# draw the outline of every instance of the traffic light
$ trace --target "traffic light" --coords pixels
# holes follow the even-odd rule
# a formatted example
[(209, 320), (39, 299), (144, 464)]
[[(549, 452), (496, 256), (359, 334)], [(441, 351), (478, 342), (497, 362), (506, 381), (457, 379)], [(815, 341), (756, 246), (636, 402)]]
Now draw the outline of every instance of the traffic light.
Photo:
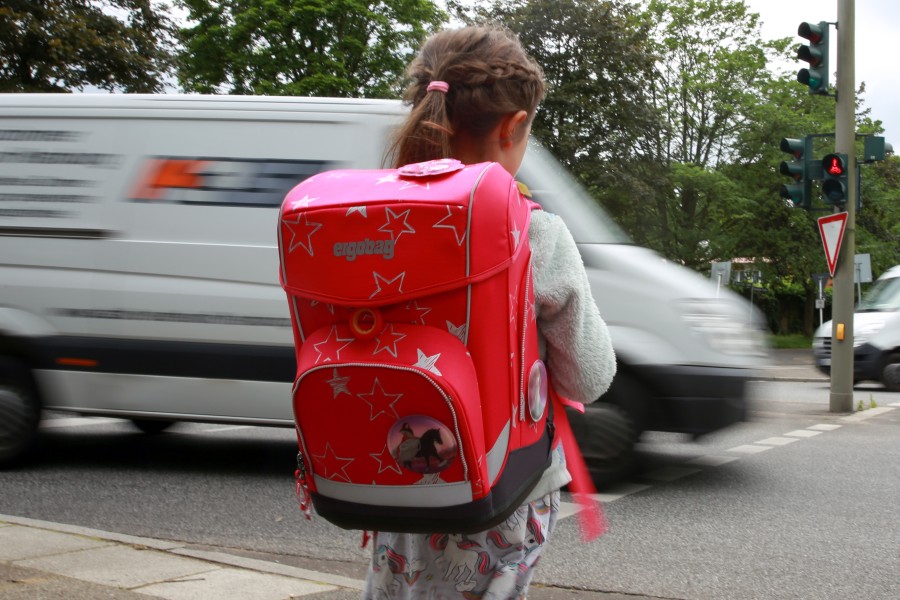
[(846, 154), (838, 153), (831, 153), (822, 158), (823, 179), (822, 190), (826, 202), (836, 205), (841, 205), (847, 203), (847, 185), (848, 181), (847, 168), (848, 163)]
[(780, 191), (781, 197), (790, 200), (794, 206), (806, 209), (811, 208), (811, 181), (809, 174), (807, 162), (811, 145), (811, 139), (807, 137), (803, 139), (785, 138), (781, 140), (780, 147), (781, 151), (792, 155), (794, 160), (780, 162), (780, 174), (791, 177), (795, 182), (782, 185)]
[(810, 95), (828, 95), (829, 27), (828, 22), (822, 21), (816, 24), (802, 22), (798, 29), (798, 35), (810, 41), (809, 45), (802, 45), (798, 48), (797, 57), (801, 60), (809, 63), (809, 68), (804, 68), (799, 71), (797, 78), (799, 82), (808, 85)]

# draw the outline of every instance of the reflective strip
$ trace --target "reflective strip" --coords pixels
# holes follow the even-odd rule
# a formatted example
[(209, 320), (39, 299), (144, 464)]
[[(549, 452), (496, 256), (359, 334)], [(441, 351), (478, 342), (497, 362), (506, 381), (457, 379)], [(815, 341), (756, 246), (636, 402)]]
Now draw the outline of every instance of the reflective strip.
[(492, 447), (487, 453), (488, 479), (492, 487), (494, 485), (506, 458), (510, 439), (510, 423), (508, 420), (503, 429)]
[(437, 507), (452, 506), (472, 502), (473, 498), (470, 484), (465, 482), (459, 483), (444, 483), (398, 486), (382, 486), (344, 483), (314, 476), (317, 494), (338, 500), (362, 504), (381, 506), (421, 507)]

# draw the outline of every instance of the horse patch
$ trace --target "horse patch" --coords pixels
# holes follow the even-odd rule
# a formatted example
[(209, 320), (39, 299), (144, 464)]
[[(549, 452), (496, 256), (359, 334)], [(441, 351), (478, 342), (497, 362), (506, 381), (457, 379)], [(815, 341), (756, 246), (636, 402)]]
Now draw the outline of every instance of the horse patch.
[(388, 436), (388, 448), (399, 466), (405, 469), (418, 473), (438, 473), (450, 466), (457, 456), (458, 452), (456, 441), (450, 429), (435, 419), (424, 415), (415, 415), (402, 418), (391, 429)]

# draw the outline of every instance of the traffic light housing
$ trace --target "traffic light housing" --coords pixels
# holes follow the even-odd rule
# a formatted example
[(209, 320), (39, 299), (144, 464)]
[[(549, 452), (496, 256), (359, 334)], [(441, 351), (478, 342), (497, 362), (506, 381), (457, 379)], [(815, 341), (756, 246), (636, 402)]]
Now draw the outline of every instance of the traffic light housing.
[(847, 155), (842, 153), (833, 153), (825, 155), (822, 159), (823, 178), (822, 189), (825, 202), (835, 205), (844, 205), (847, 201), (848, 185), (848, 162)]
[(780, 173), (793, 178), (793, 183), (788, 183), (781, 186), (780, 191), (781, 197), (791, 201), (794, 206), (810, 210), (812, 191), (808, 160), (811, 147), (811, 138), (807, 137), (803, 139), (785, 138), (781, 140), (780, 147), (781, 151), (793, 155), (793, 160), (789, 161), (785, 160), (780, 163)]
[(810, 95), (828, 95), (829, 79), (828, 67), (829, 61), (829, 27), (828, 22), (822, 21), (816, 24), (805, 22), (801, 23), (798, 29), (799, 36), (809, 40), (809, 45), (802, 45), (798, 48), (797, 55), (798, 59), (809, 63), (809, 67), (800, 70), (797, 77), (798, 81), (808, 86)]

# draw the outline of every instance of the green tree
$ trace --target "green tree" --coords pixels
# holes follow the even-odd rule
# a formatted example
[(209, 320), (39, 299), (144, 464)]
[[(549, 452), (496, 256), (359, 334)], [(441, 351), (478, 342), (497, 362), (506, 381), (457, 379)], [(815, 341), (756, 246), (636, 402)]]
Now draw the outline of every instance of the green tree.
[(597, 199), (618, 217), (632, 210), (631, 198), (646, 196), (659, 182), (661, 173), (658, 165), (642, 154), (642, 141), (649, 131), (658, 130), (660, 121), (647, 93), (655, 64), (655, 57), (648, 52), (648, 29), (634, 5), (615, 0), (559, 0), (551, 3), (538, 0), (500, 0), (475, 8), (469, 3), (451, 2), (450, 7), (464, 22), (497, 22), (513, 30), (520, 38), (526, 49), (543, 67), (548, 88), (533, 125), (533, 134), (582, 181)]
[(164, 91), (166, 75), (171, 71), (172, 25), (164, 5), (154, 7), (149, 0), (8, 0), (0, 6), (0, 92), (69, 92), (91, 86), (111, 91), (140, 92), (150, 93)]
[(216, 2), (208, 0), (176, 0), (177, 5), (187, 10), (188, 26), (180, 30), (184, 47), (179, 56), (179, 81), (186, 90), (207, 93), (319, 96), (361, 96), (381, 98), (395, 97), (401, 92), (398, 86), (404, 69), (425, 35), (447, 18), (430, 0), (231, 0)]
[(623, 224), (629, 231), (643, 227), (644, 242), (669, 258), (699, 270), (705, 269), (712, 260), (730, 259), (734, 250), (733, 234), (743, 227), (741, 215), (753, 210), (752, 194), (743, 186), (735, 185), (721, 169), (737, 158), (741, 136), (753, 123), (748, 117), (754, 107), (767, 102), (765, 92), (773, 77), (766, 65), (781, 50), (778, 44), (762, 40), (757, 14), (750, 12), (742, 0), (650, 0), (644, 17), (655, 26), (651, 34), (653, 50), (659, 58), (652, 90), (653, 100), (665, 118), (665, 126), (657, 132), (648, 150), (670, 175), (670, 185), (656, 189), (646, 200), (645, 221)]

